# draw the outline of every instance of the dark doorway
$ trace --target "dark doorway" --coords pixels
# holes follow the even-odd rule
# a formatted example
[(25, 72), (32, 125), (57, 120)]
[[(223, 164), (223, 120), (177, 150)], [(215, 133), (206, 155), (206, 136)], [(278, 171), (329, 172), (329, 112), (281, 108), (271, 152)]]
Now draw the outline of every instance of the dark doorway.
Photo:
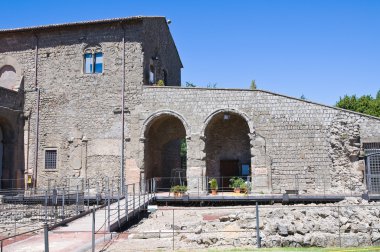
[(220, 174), (222, 178), (222, 186), (224, 190), (228, 189), (229, 187), (229, 179), (230, 181), (231, 177), (240, 176), (239, 161), (240, 160), (221, 160), (220, 163)]
[(220, 187), (228, 188), (229, 182), (229, 178), (223, 178), (223, 182), (220, 180), (223, 175), (227, 177), (240, 176), (248, 177), (247, 170), (249, 173), (249, 165), (251, 161), (249, 130), (249, 126), (244, 118), (237, 114), (224, 112), (224, 113), (215, 114), (208, 124), (205, 130), (205, 141), (206, 163), (206, 176), (210, 178), (217, 178)]
[(156, 189), (160, 191), (168, 191), (173, 185), (182, 185), (186, 184), (186, 143), (184, 143), (186, 135), (186, 131), (181, 121), (174, 116), (168, 115), (162, 115), (150, 123), (145, 133), (146, 140), (145, 145), (144, 163), (145, 179), (156, 178)]

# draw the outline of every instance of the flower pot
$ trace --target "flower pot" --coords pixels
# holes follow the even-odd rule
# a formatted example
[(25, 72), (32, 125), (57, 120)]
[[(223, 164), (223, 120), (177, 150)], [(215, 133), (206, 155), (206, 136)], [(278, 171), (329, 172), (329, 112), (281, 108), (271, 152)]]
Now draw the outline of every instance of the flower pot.
[(234, 188), (234, 193), (236, 193), (240, 194), (241, 190), (240, 188)]
[(217, 195), (217, 190), (216, 189), (212, 189), (211, 192), (212, 195)]

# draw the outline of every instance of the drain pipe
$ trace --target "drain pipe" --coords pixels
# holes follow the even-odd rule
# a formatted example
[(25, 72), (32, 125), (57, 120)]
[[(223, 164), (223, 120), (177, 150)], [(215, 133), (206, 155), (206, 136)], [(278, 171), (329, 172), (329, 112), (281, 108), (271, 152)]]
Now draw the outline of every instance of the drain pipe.
[(124, 155), (124, 149), (125, 128), (125, 108), (124, 110), (125, 102), (125, 28), (123, 24), (121, 24), (121, 26), (123, 30), (123, 39), (122, 37), (123, 49), (122, 62), (123, 66), (122, 68), (123, 72), (122, 77), (122, 87), (121, 114), (122, 119), (121, 138), (121, 151), (120, 170), (120, 187), (122, 194), (124, 194), (125, 188), (125, 176)]
[(35, 163), (34, 162), (33, 179), (33, 188), (36, 189), (37, 181), (37, 176), (38, 156), (39, 136), (39, 124), (40, 96), (40, 89), (38, 86), (38, 73), (37, 75), (38, 65), (38, 35), (34, 34), (36, 39), (35, 54), (35, 91), (37, 92), (36, 103), (36, 112), (35, 133), (35, 151), (34, 155), (35, 155), (34, 159)]

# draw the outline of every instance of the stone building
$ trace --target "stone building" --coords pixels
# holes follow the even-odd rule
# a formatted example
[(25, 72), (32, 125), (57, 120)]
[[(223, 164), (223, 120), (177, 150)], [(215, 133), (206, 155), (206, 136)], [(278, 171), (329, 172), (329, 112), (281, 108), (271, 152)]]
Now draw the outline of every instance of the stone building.
[(365, 164), (365, 149), (378, 150), (380, 139), (380, 118), (365, 115), (294, 98), (259, 90), (180, 88), (182, 63), (164, 17), (130, 17), (126, 18), (6, 30), (0, 30), (0, 124), (3, 140), (2, 167), (3, 179), (25, 179), (25, 184), (31, 187), (43, 187), (53, 180), (55, 184), (63, 183), (65, 178), (81, 178), (88, 181), (109, 176), (131, 183), (155, 178), (168, 188), (171, 184), (169, 177), (178, 176), (186, 179), (190, 191), (205, 190), (207, 185), (207, 177), (225, 177), (219, 179), (220, 186), (227, 186), (227, 176), (244, 176), (252, 179), (254, 192), (282, 193), (286, 190), (296, 189), (304, 193), (342, 193), (348, 190), (361, 193), (369, 189), (368, 181), (379, 190), (379, 164), (373, 168)]

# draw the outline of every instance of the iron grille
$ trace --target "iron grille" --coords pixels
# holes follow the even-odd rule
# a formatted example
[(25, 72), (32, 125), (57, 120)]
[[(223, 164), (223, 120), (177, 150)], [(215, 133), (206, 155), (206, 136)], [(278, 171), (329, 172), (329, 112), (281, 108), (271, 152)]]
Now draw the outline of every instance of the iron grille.
[(363, 148), (365, 152), (366, 155), (378, 152), (380, 152), (380, 142), (372, 142), (370, 143), (363, 143)]
[(45, 153), (45, 169), (56, 169), (57, 167), (57, 150), (46, 150)]

